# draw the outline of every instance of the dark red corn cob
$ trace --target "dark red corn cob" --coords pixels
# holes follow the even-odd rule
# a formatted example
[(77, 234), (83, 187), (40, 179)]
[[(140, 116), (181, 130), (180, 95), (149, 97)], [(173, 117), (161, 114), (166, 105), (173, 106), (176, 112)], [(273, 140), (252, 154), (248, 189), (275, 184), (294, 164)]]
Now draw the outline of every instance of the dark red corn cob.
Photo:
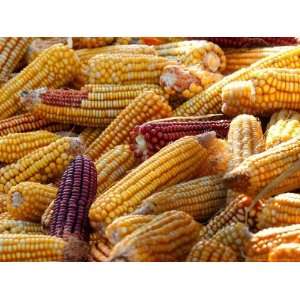
[(231, 120), (222, 115), (209, 115), (211, 116), (199, 117), (188, 117), (170, 118), (152, 121), (136, 126), (131, 133), (131, 147), (137, 158), (144, 160), (148, 158), (168, 144), (175, 141), (180, 138), (186, 136), (196, 135), (211, 131), (215, 131), (218, 138), (226, 138)]
[(274, 46), (278, 46), (293, 45), (298, 43), (297, 38), (293, 37), (204, 37), (198, 38), (191, 38), (193, 39), (198, 39), (210, 41), (224, 48), (229, 48), (252, 47), (257, 47)]
[(82, 240), (88, 240), (89, 227), (88, 214), (88, 210), (96, 195), (97, 183), (97, 176), (96, 169), (93, 162), (85, 156), (79, 155), (72, 162), (63, 174), (59, 187), (58, 193), (54, 203), (53, 216), (52, 214), (50, 225), (50, 235), (53, 235), (67, 239), (73, 237)]

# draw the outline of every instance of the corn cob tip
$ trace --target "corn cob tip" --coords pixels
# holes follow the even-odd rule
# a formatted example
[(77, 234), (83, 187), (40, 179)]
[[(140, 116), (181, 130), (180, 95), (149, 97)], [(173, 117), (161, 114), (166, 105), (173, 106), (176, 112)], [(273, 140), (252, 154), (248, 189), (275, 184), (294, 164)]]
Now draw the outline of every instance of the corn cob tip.
[(73, 137), (69, 138), (71, 139), (69, 151), (69, 153), (75, 156), (78, 155), (83, 154), (85, 150), (85, 147), (83, 142), (81, 138), (77, 137)]
[(208, 148), (211, 144), (214, 139), (216, 139), (216, 132), (214, 131), (211, 131), (204, 133), (196, 136), (196, 137), (198, 141), (203, 147)]
[(71, 262), (89, 261), (88, 260), (89, 254), (89, 246), (87, 242), (78, 239), (70, 236), (66, 241), (67, 243), (64, 250), (64, 261)]
[(44, 87), (30, 91), (25, 90), (20, 93), (20, 101), (27, 111), (31, 111), (35, 105), (39, 104), (41, 101), (41, 95), (47, 92), (48, 90), (48, 88)]
[(234, 169), (234, 170), (224, 175), (223, 179), (224, 181), (225, 186), (235, 191), (240, 192), (242, 193), (245, 187), (249, 185), (249, 183), (251, 176), (246, 172), (240, 172), (238, 169), (238, 174), (235, 173), (237, 173), (237, 169)]
[(22, 197), (21, 193), (16, 191), (16, 193), (15, 191), (12, 195), (12, 206), (15, 208), (20, 206), (23, 201), (23, 197)]

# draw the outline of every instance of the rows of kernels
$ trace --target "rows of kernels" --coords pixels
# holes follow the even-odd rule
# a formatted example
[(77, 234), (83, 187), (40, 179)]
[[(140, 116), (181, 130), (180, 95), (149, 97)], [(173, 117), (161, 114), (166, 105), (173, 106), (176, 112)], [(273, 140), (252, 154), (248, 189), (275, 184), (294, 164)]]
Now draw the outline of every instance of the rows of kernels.
[(42, 228), (40, 224), (36, 223), (18, 220), (12, 219), (2, 219), (4, 220), (0, 220), (0, 234), (42, 234)]

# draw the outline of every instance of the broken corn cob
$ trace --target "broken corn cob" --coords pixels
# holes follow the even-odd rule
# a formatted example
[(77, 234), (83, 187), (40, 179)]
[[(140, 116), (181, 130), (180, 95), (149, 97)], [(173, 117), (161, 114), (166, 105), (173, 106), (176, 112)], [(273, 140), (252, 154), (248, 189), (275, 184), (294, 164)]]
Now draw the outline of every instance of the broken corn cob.
[(224, 206), (226, 197), (227, 190), (223, 184), (222, 180), (222, 176), (218, 175), (210, 176), (199, 178), (181, 183), (164, 189), (161, 191), (153, 194), (149, 197), (143, 200), (141, 204), (132, 214), (141, 214), (148, 215), (154, 214), (156, 215), (171, 210), (178, 210), (186, 212), (199, 221), (206, 221), (214, 214)]
[(201, 173), (201, 168), (207, 168), (204, 163), (208, 160), (211, 152), (211, 148), (215, 146), (215, 136), (212, 132), (201, 135), (184, 137), (165, 147), (157, 153), (137, 167), (103, 194), (98, 197), (91, 207), (89, 214), (91, 225), (97, 230), (102, 230), (114, 220), (118, 217), (132, 212), (145, 198), (161, 188), (169, 186), (191, 179)]
[(267, 149), (286, 141), (300, 134), (300, 115), (298, 112), (290, 110), (281, 110), (274, 113), (271, 118), (268, 124), (266, 132), (266, 147)]
[(57, 44), (45, 50), (40, 56), (13, 78), (8, 81), (0, 90), (0, 119), (4, 119), (9, 117), (16, 113), (21, 108), (21, 104), (19, 100), (20, 93), (25, 90), (29, 90), (44, 87), (57, 88), (66, 84), (72, 80), (78, 71), (79, 65), (79, 61), (74, 51), (61, 44)]
[(77, 154), (82, 152), (82, 147), (83, 147), (78, 138), (73, 138), (65, 137), (60, 139), (27, 155), (20, 159), (16, 163), (0, 168), (0, 192), (8, 192), (11, 187), (14, 186), (23, 181), (31, 181), (35, 182), (46, 183), (55, 178), (61, 175), (69, 163)]
[(232, 74), (224, 77), (223, 79), (212, 85), (204, 91), (200, 93), (193, 97), (177, 108), (174, 112), (174, 116), (181, 116), (204, 115), (210, 113), (217, 113), (220, 111), (222, 104), (222, 88), (231, 82), (239, 80), (248, 80), (253, 70), (276, 67), (277, 68), (300, 68), (300, 61), (299, 56), (300, 50), (300, 46), (296, 46), (289, 50), (283, 51), (260, 60), (248, 67), (235, 72)]
[(116, 244), (111, 253), (109, 260), (112, 261), (140, 261), (144, 262), (151, 261), (184, 261), (193, 245), (196, 242), (199, 229), (198, 224), (186, 213), (178, 211), (169, 211), (155, 217), (153, 220), (136, 230)]
[(102, 155), (109, 150), (120, 144), (125, 144), (130, 142), (130, 131), (137, 125), (139, 125), (147, 121), (168, 117), (171, 115), (171, 108), (163, 96), (153, 91), (146, 91), (142, 93), (123, 110), (114, 120), (88, 148), (85, 153), (94, 160), (98, 159)]
[(7, 209), (9, 213), (14, 219), (19, 220), (30, 221), (35, 222), (39, 222), (44, 212), (51, 202), (56, 198), (57, 188), (49, 185), (44, 185), (39, 183), (29, 182), (21, 182), (15, 186), (10, 189), (8, 196), (8, 200)]
[(125, 176), (130, 170), (134, 168), (137, 163), (133, 153), (128, 145), (119, 145), (108, 151), (98, 159), (95, 163), (96, 168), (97, 172), (97, 194), (100, 195), (109, 188), (116, 182)]
[(42, 229), (41, 224), (24, 221), (10, 219), (2, 219), (4, 220), (0, 220), (0, 235), (3, 234), (42, 234)]
[(300, 243), (284, 243), (273, 249), (271, 251), (268, 256), (268, 261), (271, 262), (300, 262)]
[(134, 151), (136, 156), (145, 160), (157, 152), (166, 145), (182, 137), (190, 135), (195, 135), (210, 131), (215, 131), (217, 136), (221, 138), (226, 138), (230, 123), (230, 120), (217, 115), (216, 116), (212, 115), (211, 117), (195, 117), (191, 118), (187, 117), (183, 118), (166, 118), (164, 119), (151, 121), (137, 126), (131, 131), (131, 146)]
[(129, 215), (121, 217), (120, 217), (115, 220), (107, 227), (105, 231), (105, 236), (109, 239), (110, 243), (114, 245), (121, 241), (124, 238), (133, 232), (137, 229), (153, 220), (155, 216), (153, 215)]
[(257, 70), (248, 73), (248, 80), (244, 81), (234, 81), (223, 87), (222, 92), (222, 112), (230, 116), (239, 114), (240, 113), (246, 113), (260, 115), (269, 115), (280, 109), (299, 109), (300, 107), (297, 100), (300, 95), (300, 70), (296, 69), (274, 68), (267, 68), (269, 69)]
[(88, 210), (96, 195), (97, 179), (96, 169), (94, 163), (86, 157), (79, 154), (71, 163), (65, 171), (62, 177), (58, 191), (54, 203), (53, 212), (50, 223), (50, 235), (60, 237), (67, 239), (71, 237), (81, 240), (88, 240)]

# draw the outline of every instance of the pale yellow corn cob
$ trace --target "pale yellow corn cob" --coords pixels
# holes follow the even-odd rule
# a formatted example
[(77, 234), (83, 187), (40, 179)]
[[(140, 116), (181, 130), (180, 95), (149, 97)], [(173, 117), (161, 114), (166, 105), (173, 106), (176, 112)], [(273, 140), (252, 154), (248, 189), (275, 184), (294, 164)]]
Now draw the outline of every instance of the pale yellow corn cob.
[(4, 220), (0, 220), (0, 234), (42, 234), (42, 228), (40, 224), (31, 222), (10, 219), (2, 219)]

